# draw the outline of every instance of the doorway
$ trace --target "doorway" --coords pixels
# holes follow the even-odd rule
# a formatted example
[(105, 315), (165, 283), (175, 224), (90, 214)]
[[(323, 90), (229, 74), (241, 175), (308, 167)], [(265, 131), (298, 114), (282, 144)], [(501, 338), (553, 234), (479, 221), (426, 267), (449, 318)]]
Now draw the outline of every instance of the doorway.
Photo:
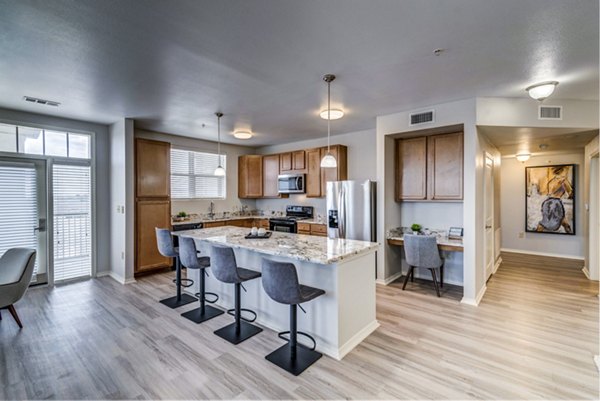
[(0, 256), (10, 248), (22, 247), (36, 249), (37, 253), (35, 263), (32, 284), (42, 284), (48, 282), (48, 268), (47, 208), (46, 161), (20, 158), (0, 158)]
[(494, 269), (494, 185), (493, 171), (494, 167), (494, 158), (489, 154), (485, 152), (484, 194), (484, 216), (485, 222), (484, 233), (485, 239), (484, 237), (485, 276), (486, 282), (491, 276)]
[(589, 217), (589, 241), (588, 245), (589, 253), (589, 264), (588, 269), (590, 280), (599, 280), (600, 256), (599, 252), (600, 234), (600, 161), (599, 156), (597, 155), (590, 159), (590, 172)]

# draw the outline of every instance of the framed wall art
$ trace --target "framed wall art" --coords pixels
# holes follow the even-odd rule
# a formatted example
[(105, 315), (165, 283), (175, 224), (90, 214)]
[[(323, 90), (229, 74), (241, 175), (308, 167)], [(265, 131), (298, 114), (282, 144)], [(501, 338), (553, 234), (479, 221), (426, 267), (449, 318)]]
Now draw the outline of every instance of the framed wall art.
[(526, 167), (526, 231), (530, 232), (575, 235), (575, 164), (556, 165)]

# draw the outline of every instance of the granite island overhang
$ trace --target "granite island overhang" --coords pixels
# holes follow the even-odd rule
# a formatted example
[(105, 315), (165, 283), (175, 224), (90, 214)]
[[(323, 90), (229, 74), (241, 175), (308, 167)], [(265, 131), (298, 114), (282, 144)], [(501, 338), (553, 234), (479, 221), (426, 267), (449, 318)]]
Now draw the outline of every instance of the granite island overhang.
[[(302, 305), (307, 313), (298, 312), (298, 329), (312, 335), (317, 341), (317, 350), (336, 359), (341, 359), (375, 330), (379, 325), (376, 319), (376, 293), (375, 289), (376, 255), (379, 243), (275, 232), (267, 239), (245, 239), (248, 229), (229, 226), (173, 232), (174, 235), (194, 238), (199, 251), (205, 256), (211, 256), (211, 244), (222, 244), (234, 248), (238, 266), (260, 272), (263, 258), (294, 263), (297, 268), (299, 283), (323, 289), (326, 294)], [(269, 298), (262, 287), (261, 279), (244, 282), (247, 292), (242, 292), (242, 307), (254, 310), (258, 315), (256, 323), (278, 332), (289, 329), (289, 306), (278, 303)], [(215, 279), (208, 269), (210, 276), (206, 278), (206, 290), (220, 295), (217, 305), (224, 309), (233, 308), (234, 285), (222, 283)], [(187, 291), (194, 293), (198, 292), (199, 270), (190, 270), (186, 273), (195, 282)], [(276, 335), (268, 332), (260, 335)]]

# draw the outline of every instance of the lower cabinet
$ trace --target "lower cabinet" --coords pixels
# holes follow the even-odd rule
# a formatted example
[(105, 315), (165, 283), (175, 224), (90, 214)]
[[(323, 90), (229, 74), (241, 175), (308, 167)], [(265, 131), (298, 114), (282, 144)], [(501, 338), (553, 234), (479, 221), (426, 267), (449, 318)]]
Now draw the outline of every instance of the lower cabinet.
[(309, 223), (305, 223), (299, 222), (297, 225), (297, 233), (299, 234), (319, 236), (327, 236), (327, 228), (325, 224)]
[(136, 226), (135, 273), (137, 273), (171, 266), (172, 262), (171, 258), (164, 257), (158, 252), (155, 228), (158, 227), (171, 229), (171, 205), (169, 200), (145, 200), (136, 202)]
[(203, 224), (203, 228), (207, 228), (220, 227), (224, 226), (227, 224), (223, 221), (218, 221), (216, 222), (204, 222)]

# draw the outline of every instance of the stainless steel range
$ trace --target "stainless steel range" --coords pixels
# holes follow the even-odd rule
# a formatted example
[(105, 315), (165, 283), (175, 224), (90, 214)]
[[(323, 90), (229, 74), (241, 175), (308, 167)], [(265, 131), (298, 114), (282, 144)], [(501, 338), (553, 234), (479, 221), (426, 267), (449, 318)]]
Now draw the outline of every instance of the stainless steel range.
[(302, 220), (312, 219), (314, 215), (314, 208), (309, 206), (286, 206), (286, 217), (275, 217), (270, 219), (270, 231), (276, 231), (292, 233), (297, 233), (297, 221)]

